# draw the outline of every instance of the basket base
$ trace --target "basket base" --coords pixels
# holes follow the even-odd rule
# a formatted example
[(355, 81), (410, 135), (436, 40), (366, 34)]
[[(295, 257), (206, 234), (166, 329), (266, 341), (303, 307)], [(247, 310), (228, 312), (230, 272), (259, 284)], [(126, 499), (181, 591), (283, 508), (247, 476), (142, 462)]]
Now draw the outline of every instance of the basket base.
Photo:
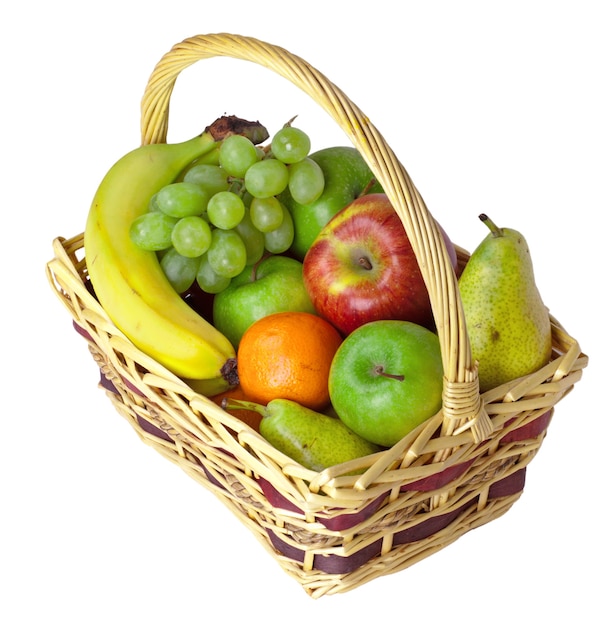
[[(478, 497), (457, 508), (442, 515), (435, 515), (407, 529), (393, 533), (392, 549), (423, 541), (442, 533), (453, 526), (467, 526), (468, 519), (473, 517), (471, 511), (476, 511)], [(382, 558), (385, 563), (388, 555), (382, 556), (383, 540), (379, 539), (361, 550), (348, 556), (333, 554), (315, 554), (313, 561), (313, 569), (325, 574), (341, 575), (351, 573), (368, 564), (373, 559), (377, 559), (372, 565), (378, 568), (378, 560)], [(525, 483), (526, 467), (493, 484), (489, 491), (488, 502), (504, 499), (509, 500), (511, 505), (521, 494)], [(273, 547), (282, 555), (304, 564), (306, 551), (286, 542), (283, 537), (273, 529), (266, 529)], [(464, 513), (468, 513), (461, 523), (455, 524)], [(465, 530), (470, 530), (472, 523)]]
[[(356, 557), (355, 563), (365, 561), (362, 565), (352, 568), (338, 557), (318, 555), (314, 559), (315, 565), (313, 569), (307, 571), (301, 560), (301, 553), (295, 550), (294, 557), (285, 555), (290, 554), (289, 546), (280, 538), (270, 533), (270, 539), (279, 554), (277, 561), (285, 571), (301, 584), (305, 592), (312, 598), (349, 592), (377, 578), (402, 571), (445, 548), (470, 531), (497, 519), (506, 513), (519, 498), (522, 492), (520, 491), (505, 498), (494, 499), (485, 508), (478, 511), (474, 503), (467, 504), (458, 511), (435, 518), (429, 530), (427, 523), (420, 531), (429, 535), (422, 538), (418, 533), (413, 541), (402, 543), (404, 536), (403, 530), (398, 536), (398, 544), (387, 553), (383, 555), (378, 552), (380, 545), (368, 547)], [(521, 481), (526, 473), (522, 470), (515, 480)], [(317, 568), (315, 564), (332, 571), (328, 574)], [(407, 532), (406, 539), (416, 531), (412, 530)], [(338, 565), (341, 571), (335, 572)]]
[[(254, 533), (287, 573), (300, 582), (306, 592), (313, 597), (343, 593), (364, 584), (377, 577), (402, 570), (449, 545), (464, 534), (504, 514), (522, 494), (525, 484), (526, 466), (515, 469), (490, 485), (485, 499), (478, 496), (462, 500), (459, 505), (443, 514), (425, 513), (420, 521), (393, 533), (392, 538), (379, 538), (363, 548), (347, 554), (337, 546), (329, 550), (317, 547), (313, 554), (309, 538), (303, 537), (305, 549), (288, 527), (262, 526), (247, 518), (235, 494), (205, 466), (197, 461), (190, 466), (190, 473), (223, 500)], [(316, 517), (316, 522), (322, 525), (324, 531), (343, 531), (353, 528), (369, 517), (387, 497), (386, 493), (356, 513), (329, 517)], [(440, 489), (463, 474), (473, 462), (469, 461), (450, 467), (438, 474), (406, 484), (400, 491), (427, 491)], [(256, 476), (255, 481), (274, 508), (301, 515), (302, 511), (281, 496), (269, 482)], [(145, 441), (151, 445), (153, 440), (174, 444), (173, 438), (161, 428), (139, 415), (132, 424), (142, 437), (145, 432), (152, 438)], [(546, 429), (552, 416), (552, 410), (532, 422), (508, 434), (511, 441), (518, 437), (525, 438), (530, 434), (541, 435)], [(119, 403), (117, 390), (101, 371), (100, 385)]]

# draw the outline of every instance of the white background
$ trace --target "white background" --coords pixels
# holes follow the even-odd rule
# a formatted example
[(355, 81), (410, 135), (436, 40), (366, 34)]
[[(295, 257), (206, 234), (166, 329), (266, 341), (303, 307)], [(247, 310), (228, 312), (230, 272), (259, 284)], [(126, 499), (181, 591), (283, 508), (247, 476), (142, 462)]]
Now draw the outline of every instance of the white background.
[[(600, 625), (612, 623), (613, 561), (612, 505), (614, 433), (611, 324), (614, 154), (614, 21), (609, 1), (421, 2), (363, 1), (259, 2), (106, 2), (99, 5), (62, 1), (19, 3), (0, 19), (2, 78), (1, 112), (3, 273), (2, 450), (0, 457), (0, 623), (10, 626), (41, 624), (205, 624), (219, 618), (227, 623), (280, 624), (555, 624), (561, 621)], [(71, 329), (70, 320), (48, 286), (44, 270), (53, 237), (80, 234), (96, 186), (112, 162), (139, 143), (140, 98), (155, 63), (174, 44), (191, 35), (224, 31), (254, 36), (288, 48), (322, 71), (360, 105), (396, 151), (434, 214), (457, 243), (472, 250), (486, 234), (476, 215), (486, 211), (501, 225), (519, 228), (528, 238), (543, 299), (591, 359), (582, 381), (558, 407), (545, 444), (528, 469), (525, 493), (506, 516), (463, 537), (452, 546), (405, 571), (376, 580), (350, 593), (313, 600), (291, 579), (213, 495), (142, 443), (97, 388), (97, 372), (84, 343)], [(223, 112), (261, 120), (271, 131), (296, 113), (318, 148), (347, 140), (313, 102), (273, 74), (244, 62), (223, 64), (203, 60), (180, 77), (173, 95), (169, 141), (188, 139)]]

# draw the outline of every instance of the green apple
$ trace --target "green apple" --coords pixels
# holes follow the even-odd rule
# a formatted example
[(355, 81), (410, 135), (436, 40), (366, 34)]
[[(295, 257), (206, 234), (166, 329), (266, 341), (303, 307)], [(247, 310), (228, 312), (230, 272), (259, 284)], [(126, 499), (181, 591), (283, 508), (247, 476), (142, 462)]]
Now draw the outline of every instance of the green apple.
[(385, 447), (391, 447), (415, 428), (438, 412), (441, 408), (443, 385), (443, 369), (439, 340), (435, 333), (413, 322), (394, 320), (379, 320), (361, 325), (346, 337), (332, 361), (329, 379), (329, 392), (334, 410), (347, 427), (366, 440)]
[(273, 255), (265, 257), (255, 264), (248, 266), (237, 276), (231, 279), (229, 286), (214, 296), (212, 314), (214, 326), (227, 337), (236, 349), (244, 332), (252, 323), (265, 316), (276, 312), (293, 311), (315, 312), (304, 285), (302, 273), (302, 262), (286, 256)]
[(300, 204), (293, 200), (287, 188), (278, 198), (289, 210), (294, 221), (295, 236), (289, 252), (295, 257), (302, 261), (308, 249), (326, 223), (337, 213), (367, 190), (367, 193), (382, 192), (382, 187), (374, 178), (373, 174), (361, 155), (356, 148), (347, 146), (333, 146), (314, 152), (310, 156), (322, 169), (325, 181), (323, 192), (317, 200), (307, 205)]

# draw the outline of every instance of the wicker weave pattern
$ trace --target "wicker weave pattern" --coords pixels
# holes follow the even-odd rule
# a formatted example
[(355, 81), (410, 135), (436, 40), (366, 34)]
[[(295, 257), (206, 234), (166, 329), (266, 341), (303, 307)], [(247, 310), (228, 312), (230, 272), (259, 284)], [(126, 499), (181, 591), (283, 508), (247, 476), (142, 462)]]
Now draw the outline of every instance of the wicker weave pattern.
[[(76, 329), (86, 338), (92, 356), (101, 368), (101, 382), (110, 400), (145, 442), (216, 494), (252, 531), (269, 553), (314, 597), (348, 591), (376, 577), (401, 570), (453, 542), (464, 533), (504, 514), (523, 491), (526, 467), (541, 446), (555, 405), (574, 387), (588, 361), (576, 343), (553, 317), (553, 357), (549, 364), (536, 373), (483, 394), (478, 392), (478, 373), (471, 356), (456, 279), (438, 229), (407, 173), (368, 118), (334, 85), (303, 60), (282, 49), (253, 39), (224, 34), (192, 37), (177, 45), (161, 59), (151, 76), (142, 102), (142, 142), (165, 142), (171, 93), (179, 72), (199, 60), (222, 55), (258, 63), (280, 74), (305, 92), (331, 115), (371, 166), (401, 218), (423, 269), (440, 338), (445, 369), (444, 409), (389, 450), (317, 473), (299, 466), (273, 448), (260, 435), (198, 394), (167, 370), (135, 348), (111, 322), (88, 290), (82, 235), (54, 241), (54, 257), (47, 267), (49, 282), (71, 316)], [(467, 262), (467, 252), (457, 249), (461, 264)], [(346, 474), (356, 469), (365, 470), (358, 476)]]

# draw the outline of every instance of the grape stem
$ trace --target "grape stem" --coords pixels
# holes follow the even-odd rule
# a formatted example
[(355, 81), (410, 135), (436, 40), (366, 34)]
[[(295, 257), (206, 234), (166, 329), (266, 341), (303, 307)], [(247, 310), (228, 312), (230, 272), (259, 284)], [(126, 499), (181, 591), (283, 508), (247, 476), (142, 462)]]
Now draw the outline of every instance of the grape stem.
[(229, 191), (230, 191), (236, 195), (241, 196), (245, 190), (245, 184), (243, 178), (237, 178), (229, 176), (228, 181), (230, 185)]

